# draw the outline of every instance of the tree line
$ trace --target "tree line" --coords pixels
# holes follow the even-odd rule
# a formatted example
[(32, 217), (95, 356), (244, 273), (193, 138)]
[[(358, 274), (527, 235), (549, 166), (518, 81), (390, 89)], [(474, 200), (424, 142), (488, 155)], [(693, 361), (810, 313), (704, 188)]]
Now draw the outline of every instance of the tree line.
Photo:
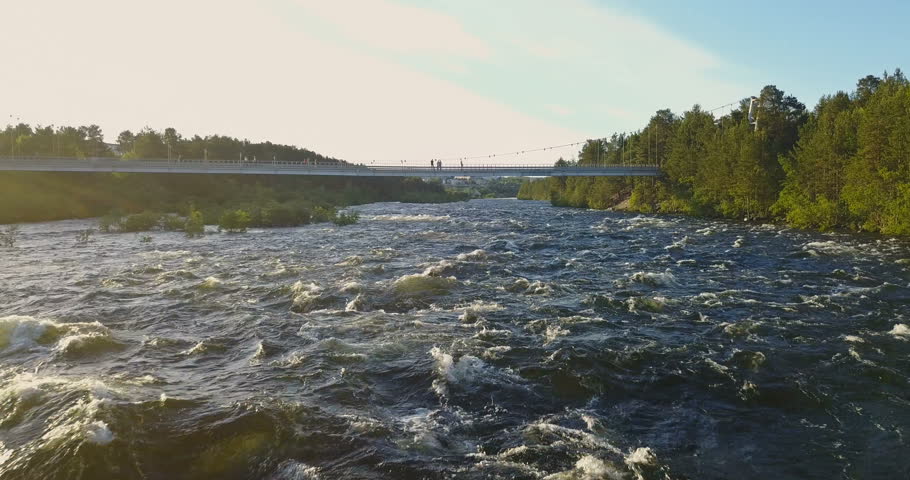
[[(439, 202), (465, 199), (464, 195), (448, 192), (440, 183), (423, 181), (417, 178), (378, 177), (374, 178), (246, 175), (32, 172), (0, 172), (0, 224), (94, 217), (109, 215), (126, 218), (131, 214), (146, 214), (143, 219), (162, 219), (162, 213), (177, 213), (187, 217), (194, 211), (201, 212), (206, 224), (217, 224), (226, 213), (242, 210), (250, 215), (252, 226), (292, 226), (318, 220), (323, 213), (338, 207), (381, 201)], [(170, 127), (161, 132), (146, 128), (136, 134), (126, 131), (121, 133), (116, 144), (106, 144), (100, 128), (95, 125), (76, 127), (31, 126), (26, 124), (10, 125), (0, 133), (0, 155), (90, 157), (120, 155), (125, 161), (142, 158), (178, 158), (243, 159), (250, 161), (278, 161), (336, 163), (345, 162), (298, 147), (267, 142), (256, 143), (225, 136), (183, 137)]]
[(119, 157), (125, 160), (134, 159), (205, 159), (229, 160), (302, 162), (326, 164), (343, 164), (347, 162), (331, 157), (327, 157), (307, 149), (289, 145), (275, 144), (271, 142), (252, 142), (248, 140), (218, 135), (184, 137), (172, 127), (159, 131), (146, 127), (135, 133), (129, 130), (119, 133), (115, 143), (106, 143), (100, 126), (94, 125), (75, 127), (33, 126), (23, 123), (15, 125), (8, 125), (0, 134), (0, 155), (22, 156), (97, 157)]
[(748, 119), (749, 98), (718, 118), (697, 105), (679, 116), (666, 109), (657, 112), (642, 130), (629, 134), (616, 134), (607, 139), (587, 141), (574, 161), (558, 160), (560, 165), (635, 164), (658, 164), (664, 175), (653, 178), (621, 178), (599, 177), (550, 178), (523, 182), (518, 198), (551, 201), (554, 205), (601, 209), (620, 206), (632, 211), (674, 213), (756, 220), (780, 220), (796, 227), (826, 230), (841, 228), (892, 234), (910, 234), (910, 83), (899, 69), (892, 74), (869, 75), (858, 80), (855, 91), (823, 96), (813, 110), (771, 84), (763, 88), (754, 106), (756, 125)]

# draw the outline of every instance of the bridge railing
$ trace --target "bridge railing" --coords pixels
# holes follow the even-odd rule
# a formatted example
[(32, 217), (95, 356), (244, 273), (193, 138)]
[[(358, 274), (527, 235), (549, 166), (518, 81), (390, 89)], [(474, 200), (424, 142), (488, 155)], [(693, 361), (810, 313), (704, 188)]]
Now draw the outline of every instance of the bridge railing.
[(613, 164), (555, 167), (551, 165), (519, 164), (509, 164), (457, 165), (438, 167), (433, 166), (356, 164), (327, 162), (270, 161), (210, 159), (124, 159), (113, 157), (87, 157), (83, 158), (43, 156), (0, 156), (0, 167), (39, 167), (43, 170), (52, 170), (58, 168), (63, 170), (84, 168), (102, 170), (106, 169), (117, 170), (122, 168), (126, 170), (141, 169), (169, 172), (177, 172), (181, 170), (200, 169), (208, 171), (248, 170), (341, 172), (371, 174), (392, 173), (435, 176), (469, 176), (473, 174), (493, 174), (498, 171), (508, 174), (521, 173), (527, 176), (537, 173), (542, 176), (564, 174), (578, 175), (588, 172), (594, 173), (620, 169), (627, 172), (637, 172), (652, 173), (659, 169), (658, 165), (641, 165)]
[(608, 168), (628, 168), (632, 167), (655, 168), (659, 165), (631, 164), (608, 164), (556, 167), (552, 165), (542, 164), (477, 164), (436, 167), (412, 165), (386, 164), (361, 164), (326, 162), (319, 162), (271, 160), (199, 159), (174, 159), (158, 158), (136, 159), (124, 159), (117, 157), (69, 157), (47, 156), (16, 156), (0, 155), (0, 162), (40, 161), (45, 164), (58, 161), (63, 164), (71, 164), (75, 162), (91, 162), (97, 164), (103, 164), (107, 162), (120, 165), (125, 164), (178, 165), (184, 164), (269, 166), (274, 165), (303, 166), (325, 168), (360, 169), (364, 168), (385, 169), (455, 170), (466, 169), (509, 169), (532, 168), (560, 169), (571, 170)]

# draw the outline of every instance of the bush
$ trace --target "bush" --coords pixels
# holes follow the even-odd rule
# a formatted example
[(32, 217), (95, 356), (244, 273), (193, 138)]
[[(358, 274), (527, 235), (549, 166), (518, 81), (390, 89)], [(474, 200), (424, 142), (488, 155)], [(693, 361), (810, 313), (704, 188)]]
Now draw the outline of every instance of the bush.
[(359, 212), (353, 211), (349, 213), (342, 213), (335, 216), (332, 220), (332, 222), (339, 226), (343, 226), (355, 224), (359, 219)]
[(240, 209), (224, 213), (219, 220), (219, 229), (231, 233), (236, 233), (245, 232), (251, 221), (250, 213)]
[(287, 227), (299, 225), (298, 219), (292, 210), (284, 205), (277, 204), (267, 207), (262, 210), (262, 226), (273, 227)]
[(121, 221), (119, 225), (119, 230), (122, 232), (136, 232), (153, 230), (159, 223), (160, 215), (153, 212), (144, 212), (142, 213), (130, 215)]
[(200, 237), (204, 235), (204, 221), (202, 213), (198, 210), (190, 209), (188, 216), (185, 221), (184, 228), (183, 228), (188, 238)]
[(311, 215), (312, 221), (317, 223), (324, 222), (332, 221), (336, 217), (336, 213), (334, 209), (331, 209), (320, 206), (316, 206), (313, 210)]
[(112, 212), (100, 218), (98, 228), (100, 232), (107, 233), (111, 233), (118, 230), (120, 226), (122, 219), (122, 215), (116, 212)]
[(180, 231), (184, 230), (186, 221), (184, 218), (176, 215), (161, 215), (159, 222), (161, 228), (166, 231)]

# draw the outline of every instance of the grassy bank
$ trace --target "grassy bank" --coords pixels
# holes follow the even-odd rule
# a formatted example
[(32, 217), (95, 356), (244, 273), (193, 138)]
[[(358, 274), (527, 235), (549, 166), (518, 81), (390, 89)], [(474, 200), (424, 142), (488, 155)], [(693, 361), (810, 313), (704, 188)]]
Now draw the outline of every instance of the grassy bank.
[(447, 193), (441, 185), (410, 178), (362, 178), (225, 175), (74, 173), (20, 172), (2, 172), (0, 176), (0, 224), (45, 221), (115, 215), (120, 218), (149, 211), (148, 219), (136, 218), (136, 222), (149, 223), (151, 217), (166, 213), (188, 216), (191, 209), (199, 211), (207, 224), (216, 224), (227, 211), (243, 210), (251, 216), (251, 226), (292, 226), (319, 219), (336, 208), (381, 201), (438, 202), (461, 200), (461, 196)]

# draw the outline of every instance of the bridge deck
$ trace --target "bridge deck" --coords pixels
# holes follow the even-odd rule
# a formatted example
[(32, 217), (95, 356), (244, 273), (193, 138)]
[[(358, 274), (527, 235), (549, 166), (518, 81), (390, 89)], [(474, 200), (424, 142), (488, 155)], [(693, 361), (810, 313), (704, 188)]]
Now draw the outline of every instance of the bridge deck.
[(660, 174), (659, 166), (615, 165), (572, 167), (561, 167), (526, 165), (510, 165), (458, 166), (438, 168), (422, 167), (342, 165), (332, 164), (307, 164), (291, 162), (253, 162), (202, 160), (123, 160), (115, 158), (58, 158), (0, 157), (0, 171), (110, 172), (141, 173), (230, 174), (287, 175), (382, 177), (430, 177), (447, 178), (459, 176), (486, 177), (605, 176), (656, 176)]

